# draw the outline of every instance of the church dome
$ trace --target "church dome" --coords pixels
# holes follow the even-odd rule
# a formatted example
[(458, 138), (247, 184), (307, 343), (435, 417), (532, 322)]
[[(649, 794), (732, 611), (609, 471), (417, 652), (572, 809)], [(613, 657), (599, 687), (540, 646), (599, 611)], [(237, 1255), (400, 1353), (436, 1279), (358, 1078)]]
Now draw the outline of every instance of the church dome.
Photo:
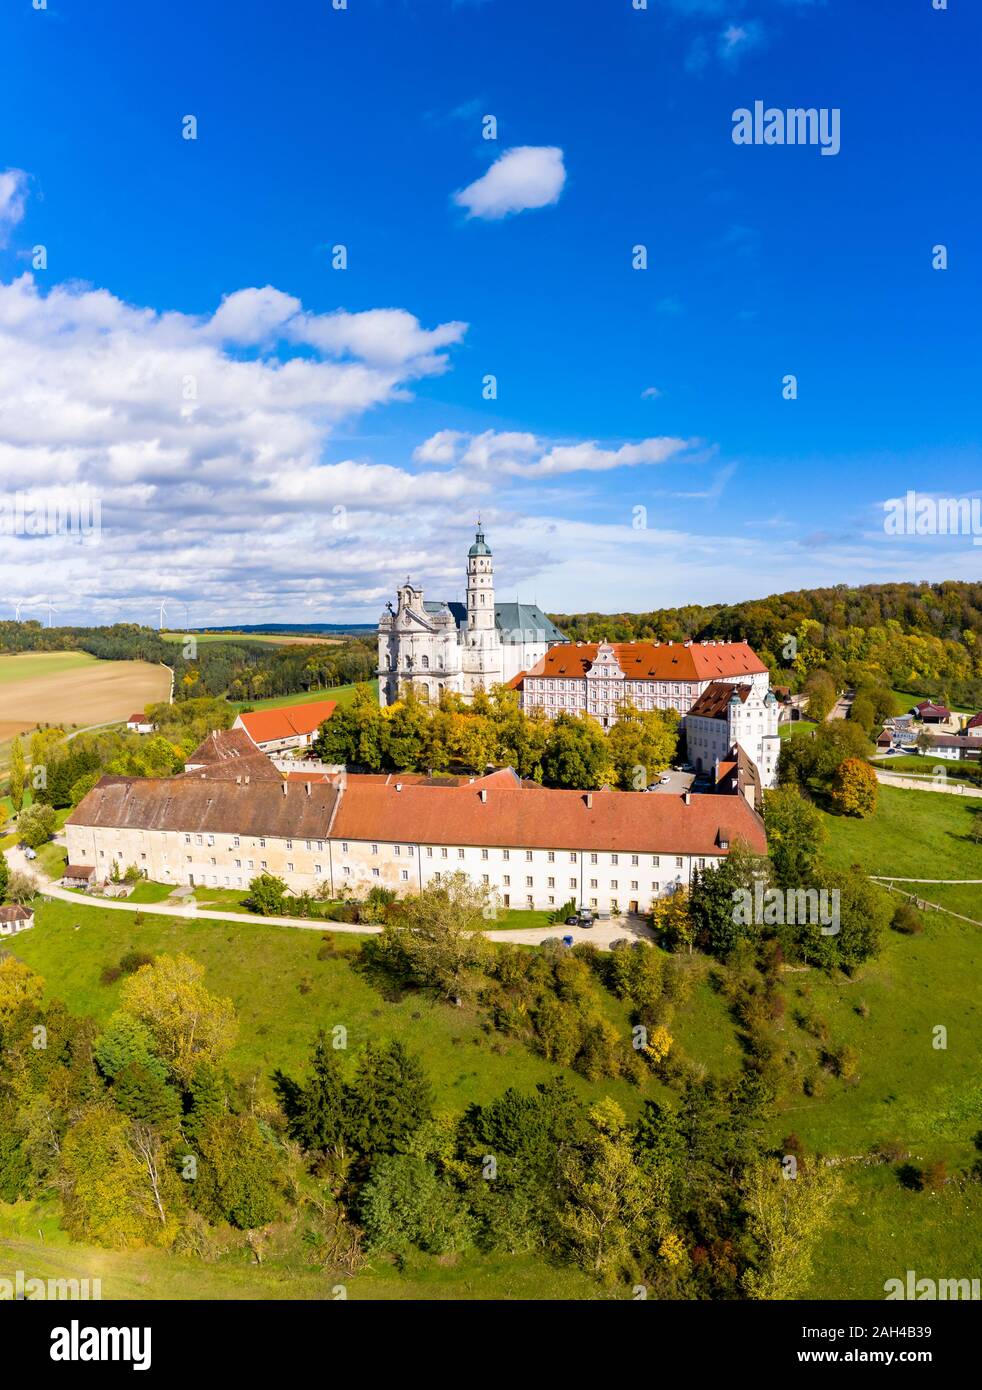
[(479, 528), (476, 533), (475, 541), (468, 550), (468, 558), (479, 556), (491, 556), (491, 551), (485, 540), (483, 530)]

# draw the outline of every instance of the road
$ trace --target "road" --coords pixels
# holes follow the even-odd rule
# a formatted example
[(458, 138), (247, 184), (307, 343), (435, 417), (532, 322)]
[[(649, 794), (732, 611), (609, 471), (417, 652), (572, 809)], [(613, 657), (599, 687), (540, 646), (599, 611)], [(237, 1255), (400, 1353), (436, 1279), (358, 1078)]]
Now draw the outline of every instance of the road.
[(930, 776), (920, 777), (903, 776), (903, 774), (884, 771), (879, 767), (875, 767), (877, 779), (881, 784), (905, 789), (913, 789), (931, 792), (939, 792), (970, 797), (982, 797), (982, 788), (973, 787), (965, 783), (959, 783), (953, 778), (941, 777), (935, 778)]
[[(38, 870), (35, 863), (27, 860), (22, 851), (14, 847), (5, 852), (10, 869), (29, 874), (39, 882), (41, 892), (47, 897), (71, 903), (81, 910), (94, 907), (106, 910), (167, 916), (191, 920), (234, 922), (240, 926), (259, 925), (279, 925), (301, 930), (359, 935), (379, 934), (383, 928), (377, 926), (275, 916), (261, 917), (255, 915), (202, 908), (191, 898), (183, 905), (131, 903), (127, 901), (92, 897), (57, 885), (46, 879)], [(556, 926), (546, 928), (493, 930), (487, 933), (490, 940), (523, 945), (536, 945), (547, 939), (571, 935), (578, 941), (591, 941), (601, 949), (608, 949), (613, 941), (624, 939), (654, 939), (651, 931), (644, 919), (623, 917), (595, 923), (590, 929)]]

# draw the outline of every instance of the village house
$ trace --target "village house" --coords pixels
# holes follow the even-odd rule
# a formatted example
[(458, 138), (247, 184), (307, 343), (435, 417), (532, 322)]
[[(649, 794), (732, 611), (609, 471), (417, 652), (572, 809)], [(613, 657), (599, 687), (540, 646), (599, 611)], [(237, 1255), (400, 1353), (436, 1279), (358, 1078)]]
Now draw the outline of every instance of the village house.
[(202, 778), (193, 773), (165, 780), (106, 776), (82, 801), (65, 823), (70, 860), (96, 864), (100, 879), (133, 863), (157, 882), (244, 888), (260, 873), (276, 874), (294, 891), (364, 894), (377, 885), (410, 894), (459, 870), (497, 894), (503, 907), (554, 909), (569, 901), (610, 913), (646, 911), (652, 899), (689, 883), (695, 871), (718, 862), (740, 841), (759, 854), (767, 850), (763, 823), (743, 795), (649, 795), (615, 791), (580, 792), (529, 786), (508, 769), (451, 786), (438, 779), (340, 775), (328, 780), (266, 782)]
[(0, 906), (0, 936), (9, 936), (32, 927), (34, 923), (34, 911), (31, 907), (19, 905)]
[(322, 723), (330, 719), (336, 707), (336, 701), (326, 700), (239, 713), (232, 726), (232, 730), (244, 730), (254, 745), (264, 753), (271, 754), (311, 747)]
[(146, 715), (141, 712), (136, 712), (129, 717), (126, 726), (128, 731), (146, 735), (154, 733), (156, 729), (156, 725), (148, 719)]

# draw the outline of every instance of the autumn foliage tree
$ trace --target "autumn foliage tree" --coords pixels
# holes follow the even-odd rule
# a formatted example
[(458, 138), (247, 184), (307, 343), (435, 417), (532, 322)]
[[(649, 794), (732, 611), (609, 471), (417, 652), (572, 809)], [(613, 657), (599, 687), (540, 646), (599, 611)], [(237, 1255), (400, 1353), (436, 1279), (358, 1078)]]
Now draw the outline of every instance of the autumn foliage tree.
[(875, 771), (869, 763), (857, 758), (849, 758), (844, 761), (838, 770), (830, 792), (833, 803), (840, 812), (862, 818), (867, 818), (875, 814), (878, 798), (878, 783)]

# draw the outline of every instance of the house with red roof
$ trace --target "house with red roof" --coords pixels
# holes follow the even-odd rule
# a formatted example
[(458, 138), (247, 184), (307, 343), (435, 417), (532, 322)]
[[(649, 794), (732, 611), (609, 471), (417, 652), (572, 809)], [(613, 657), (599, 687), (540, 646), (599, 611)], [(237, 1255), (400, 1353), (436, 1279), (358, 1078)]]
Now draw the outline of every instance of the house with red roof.
[(232, 726), (232, 730), (244, 730), (255, 746), (264, 753), (273, 754), (310, 747), (321, 725), (332, 717), (337, 701), (325, 700), (262, 709), (239, 714)]

